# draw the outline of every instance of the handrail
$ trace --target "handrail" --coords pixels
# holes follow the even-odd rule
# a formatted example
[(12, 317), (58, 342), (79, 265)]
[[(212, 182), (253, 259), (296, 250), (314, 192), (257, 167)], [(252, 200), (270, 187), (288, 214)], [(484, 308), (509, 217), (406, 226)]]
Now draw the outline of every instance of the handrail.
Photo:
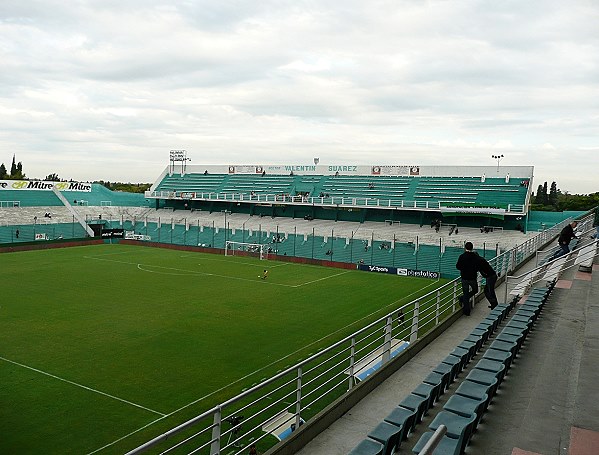
[(421, 450), (418, 455), (432, 455), (434, 451), (444, 436), (447, 432), (447, 427), (442, 423), (433, 434)]
[[(507, 301), (509, 290), (509, 282), (520, 281), (527, 277), (531, 277), (531, 282), (527, 287), (536, 284), (542, 280), (533, 281), (533, 279), (541, 269), (545, 269), (549, 268), (557, 262), (564, 259), (564, 255), (553, 259), (540, 265), (537, 265), (532, 269), (523, 274), (516, 276), (509, 276), (506, 278), (505, 295), (505, 301)], [(579, 218), (583, 229), (592, 223), (592, 213), (594, 209), (585, 213)], [(557, 235), (557, 231), (567, 224), (571, 222), (571, 218), (569, 218), (549, 229), (554, 231), (553, 239)], [(594, 230), (592, 227), (591, 229), (583, 230), (579, 237), (582, 237)], [(575, 264), (565, 267), (560, 267), (560, 274), (574, 266)], [(574, 250), (565, 256), (567, 263), (571, 256), (579, 250)], [(538, 258), (539, 249), (536, 253)]]
[(500, 204), (495, 206), (481, 205), (455, 206), (443, 204), (443, 201), (406, 200), (400, 197), (394, 198), (375, 198), (366, 196), (356, 197), (330, 196), (326, 197), (314, 196), (309, 197), (277, 194), (261, 194), (233, 193), (186, 191), (145, 191), (145, 198), (180, 200), (189, 200), (226, 201), (256, 203), (272, 203), (290, 205), (325, 206), (358, 207), (386, 208), (450, 210), (454, 209), (457, 211), (461, 209), (471, 211), (497, 213), (524, 214), (525, 204)]

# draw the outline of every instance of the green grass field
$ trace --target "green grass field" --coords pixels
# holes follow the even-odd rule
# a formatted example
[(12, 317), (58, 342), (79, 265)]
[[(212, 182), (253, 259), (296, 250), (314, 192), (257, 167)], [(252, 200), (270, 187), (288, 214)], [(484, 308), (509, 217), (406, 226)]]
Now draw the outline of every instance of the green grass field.
[[(89, 454), (123, 453), (291, 365), (407, 302), (438, 287), (443, 282), (271, 261), (123, 245), (100, 245), (49, 250), (0, 254), (3, 286), (0, 291), (0, 378), (0, 453)], [(258, 278), (265, 267), (270, 271), (267, 281)]]

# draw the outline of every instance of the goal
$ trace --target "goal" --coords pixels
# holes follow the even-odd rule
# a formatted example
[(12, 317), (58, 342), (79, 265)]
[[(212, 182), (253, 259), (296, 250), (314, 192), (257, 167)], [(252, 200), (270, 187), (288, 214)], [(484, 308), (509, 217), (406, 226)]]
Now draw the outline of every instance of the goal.
[(225, 256), (231, 256), (240, 255), (247, 256), (258, 257), (262, 260), (267, 259), (267, 254), (265, 254), (264, 247), (266, 245), (252, 243), (248, 243), (232, 241), (227, 241), (225, 245)]

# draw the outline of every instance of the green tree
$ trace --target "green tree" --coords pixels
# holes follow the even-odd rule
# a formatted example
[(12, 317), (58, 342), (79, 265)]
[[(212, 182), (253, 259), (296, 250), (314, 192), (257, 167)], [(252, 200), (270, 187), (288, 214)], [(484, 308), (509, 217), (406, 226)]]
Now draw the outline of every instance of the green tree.
[(24, 179), (26, 179), (26, 175), (23, 172), (23, 167), (21, 162), (18, 162), (16, 168), (16, 174), (14, 178), (19, 180)]
[(543, 185), (539, 184), (534, 202), (536, 204), (540, 205), (544, 205), (543, 194)]
[(11, 167), (10, 178), (12, 178), (14, 179), (17, 173), (17, 168), (15, 158), (16, 158), (14, 154), (13, 155), (12, 163)]
[(548, 204), (553, 206), (557, 208), (558, 202), (558, 192), (557, 185), (555, 181), (553, 181), (551, 185), (550, 190), (548, 197)]
[(51, 173), (53, 174), (50, 174), (43, 179), (46, 181), (60, 181), (59, 175), (55, 173)]
[(548, 188), (547, 181), (545, 181), (543, 185), (543, 192), (542, 197), (543, 203), (544, 205), (548, 205), (549, 200), (548, 195), (547, 186)]
[(0, 180), (3, 180), (8, 178), (7, 170), (3, 162), (1, 165), (0, 163)]

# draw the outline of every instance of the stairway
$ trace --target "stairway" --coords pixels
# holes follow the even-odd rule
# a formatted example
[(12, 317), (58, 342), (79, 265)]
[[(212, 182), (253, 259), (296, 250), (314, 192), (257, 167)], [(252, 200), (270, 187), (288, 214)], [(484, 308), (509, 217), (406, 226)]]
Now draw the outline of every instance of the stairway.
[(68, 201), (61, 192), (54, 188), (52, 190), (61, 201), (63, 204), (71, 213), (79, 223), (85, 230), (90, 237), (94, 237), (94, 232), (87, 224), (80, 214), (76, 212)]

